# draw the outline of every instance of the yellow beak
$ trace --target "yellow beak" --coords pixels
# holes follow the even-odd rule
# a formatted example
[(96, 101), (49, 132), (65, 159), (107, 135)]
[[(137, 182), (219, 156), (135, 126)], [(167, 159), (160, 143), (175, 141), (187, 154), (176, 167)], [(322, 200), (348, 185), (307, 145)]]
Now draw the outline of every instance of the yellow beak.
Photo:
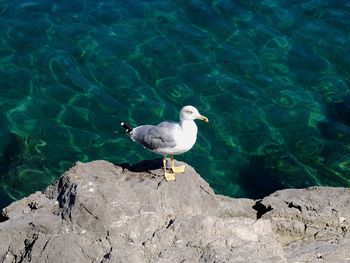
[(202, 115), (198, 118), (201, 120), (205, 122), (209, 122), (208, 118)]

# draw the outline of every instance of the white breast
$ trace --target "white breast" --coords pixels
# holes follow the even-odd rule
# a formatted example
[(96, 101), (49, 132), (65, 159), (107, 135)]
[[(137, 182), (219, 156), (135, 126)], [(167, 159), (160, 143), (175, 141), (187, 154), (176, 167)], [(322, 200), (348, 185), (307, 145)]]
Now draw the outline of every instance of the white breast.
[(181, 122), (181, 129), (180, 129), (176, 132), (175, 136), (177, 143), (177, 145), (176, 149), (173, 149), (174, 153), (172, 154), (180, 154), (186, 152), (192, 148), (196, 141), (198, 128), (193, 120), (187, 120)]

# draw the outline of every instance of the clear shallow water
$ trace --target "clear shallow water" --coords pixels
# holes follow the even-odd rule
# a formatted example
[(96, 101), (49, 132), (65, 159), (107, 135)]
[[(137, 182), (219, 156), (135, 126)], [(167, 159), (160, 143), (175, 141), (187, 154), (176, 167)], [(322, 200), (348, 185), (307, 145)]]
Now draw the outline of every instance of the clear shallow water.
[(0, 185), (0, 207), (48, 185), (77, 160), (84, 161), (104, 159), (119, 163), (135, 163), (141, 160), (159, 158), (115, 131), (119, 129), (119, 120), (126, 120), (135, 125), (157, 122), (164, 119), (177, 120), (180, 107), (191, 103), (210, 119), (209, 125), (199, 122), (199, 137), (194, 149), (178, 158), (191, 164), (218, 193), (235, 197), (249, 197), (258, 198), (281, 188), (296, 188), (314, 185), (349, 186), (350, 178), (350, 40), (350, 1), (311, 0), (307, 1), (280, 0), (250, 1), (217, 0), (211, 1), (169, 1), (165, 0), (153, 1), (50, 1), (1, 1), (0, 6)]

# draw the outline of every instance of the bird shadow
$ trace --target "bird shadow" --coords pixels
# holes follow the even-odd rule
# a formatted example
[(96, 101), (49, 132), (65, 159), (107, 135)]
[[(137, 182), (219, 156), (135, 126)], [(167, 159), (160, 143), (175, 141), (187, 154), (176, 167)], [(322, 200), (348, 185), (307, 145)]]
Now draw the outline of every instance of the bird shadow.
[(126, 169), (132, 172), (146, 172), (151, 170), (155, 170), (159, 169), (163, 167), (162, 159), (155, 159), (151, 160), (145, 160), (141, 161), (138, 163), (135, 164), (123, 163), (119, 165), (124, 169)]

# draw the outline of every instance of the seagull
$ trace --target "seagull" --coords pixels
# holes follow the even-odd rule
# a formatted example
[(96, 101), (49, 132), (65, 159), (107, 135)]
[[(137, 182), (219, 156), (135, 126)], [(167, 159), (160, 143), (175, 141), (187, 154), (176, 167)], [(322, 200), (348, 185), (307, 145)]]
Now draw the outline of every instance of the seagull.
[[(121, 126), (125, 129), (126, 134), (129, 135), (132, 140), (142, 145), (149, 150), (155, 153), (163, 155), (163, 160), (164, 176), (167, 181), (171, 181), (176, 180), (176, 174), (185, 172), (185, 165), (175, 167), (174, 162), (174, 155), (182, 154), (190, 150), (194, 145), (196, 141), (198, 129), (194, 120), (198, 119), (205, 122), (209, 122), (208, 118), (200, 114), (196, 108), (192, 106), (186, 106), (181, 109), (179, 116), (180, 122), (165, 121), (155, 125), (143, 125), (132, 128), (127, 122), (120, 122)], [(167, 159), (167, 155), (171, 155), (171, 172), (168, 172), (166, 167)]]

